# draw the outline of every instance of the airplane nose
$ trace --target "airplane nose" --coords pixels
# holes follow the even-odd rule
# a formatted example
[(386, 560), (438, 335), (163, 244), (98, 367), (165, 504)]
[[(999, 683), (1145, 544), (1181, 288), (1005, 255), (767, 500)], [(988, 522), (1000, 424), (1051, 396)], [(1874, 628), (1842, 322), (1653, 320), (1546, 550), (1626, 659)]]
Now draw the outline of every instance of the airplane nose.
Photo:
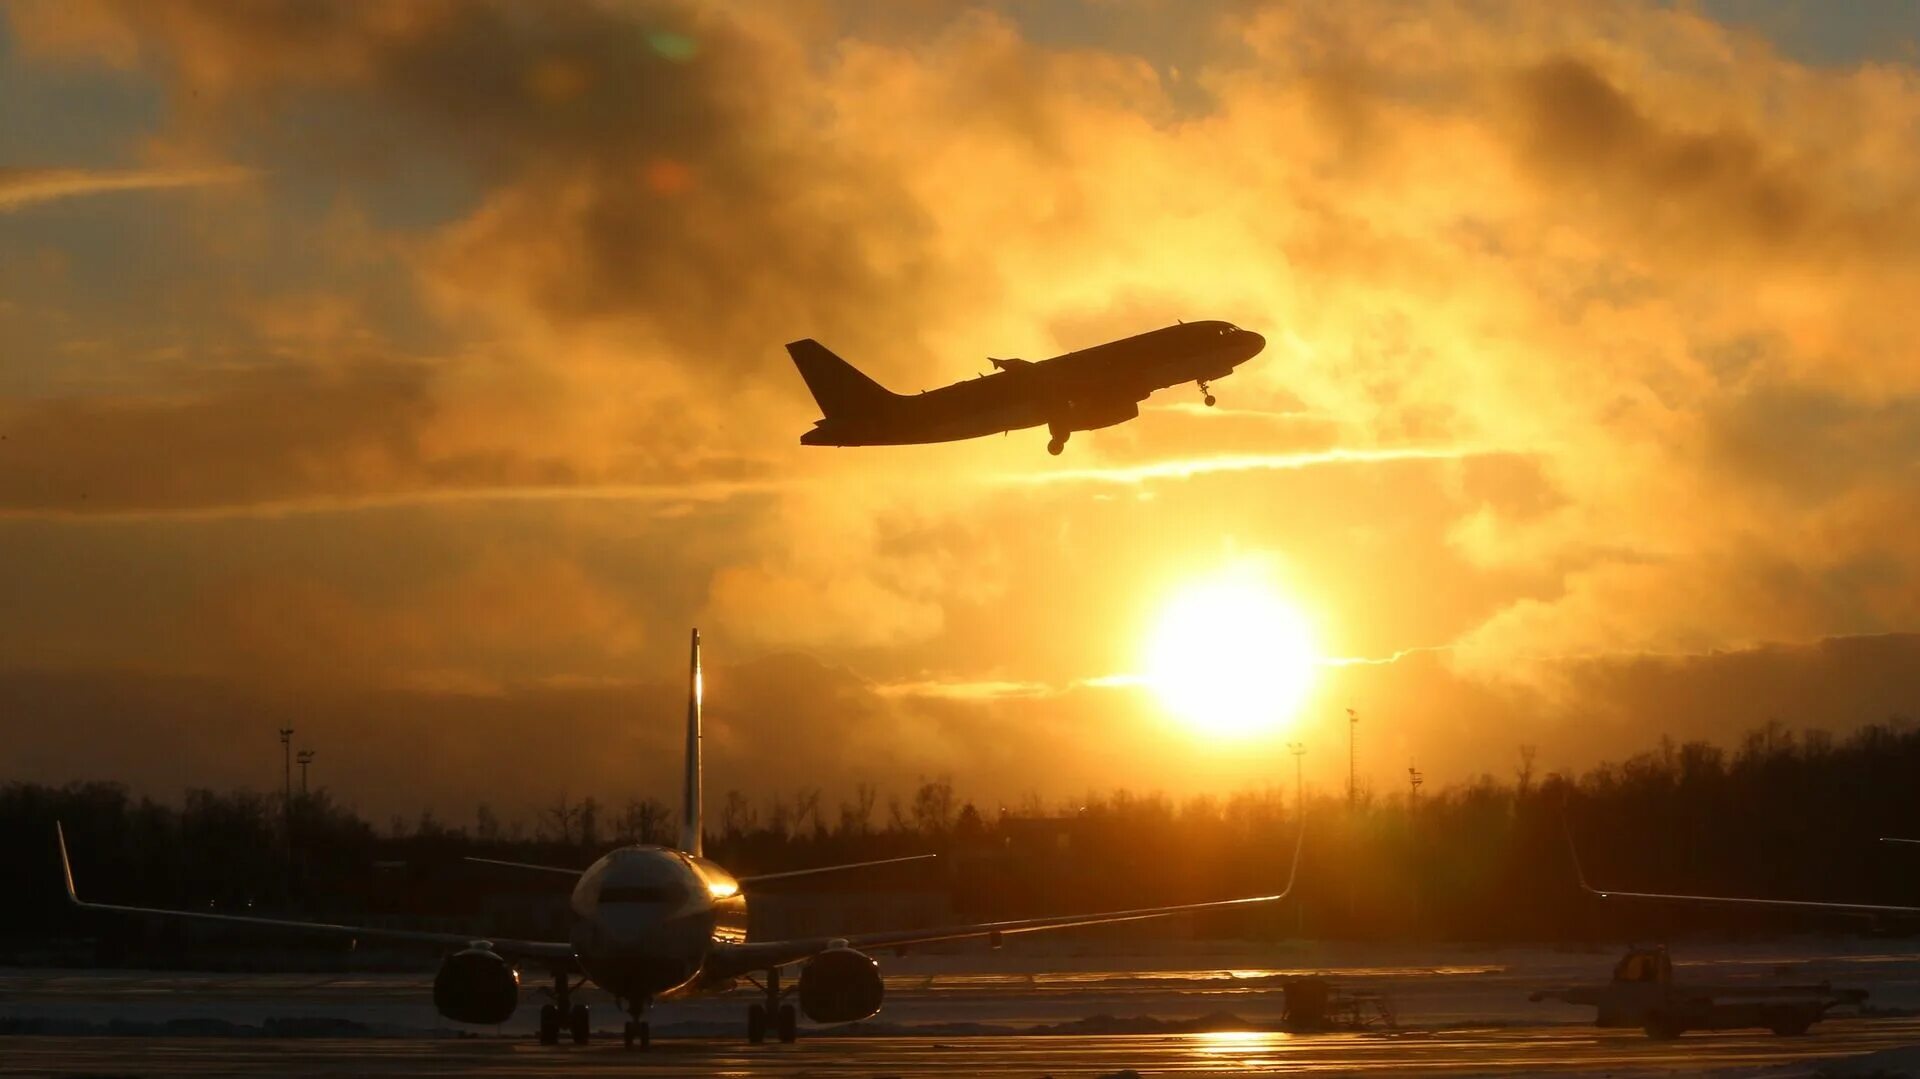
[(1246, 354), (1244, 359), (1250, 359), (1264, 350), (1266, 343), (1264, 336), (1256, 332), (1248, 331), (1242, 331), (1246, 346)]

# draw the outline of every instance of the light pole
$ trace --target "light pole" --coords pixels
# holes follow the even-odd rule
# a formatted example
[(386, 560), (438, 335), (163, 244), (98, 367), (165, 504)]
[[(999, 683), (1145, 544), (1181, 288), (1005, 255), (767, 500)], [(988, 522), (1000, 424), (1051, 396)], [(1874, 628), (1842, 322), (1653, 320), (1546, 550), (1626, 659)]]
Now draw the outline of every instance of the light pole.
[(1349, 806), (1350, 812), (1357, 804), (1357, 769), (1356, 760), (1357, 726), (1359, 722), (1359, 717), (1355, 709), (1348, 707), (1346, 713), (1349, 720), (1350, 737), (1349, 742), (1350, 771), (1349, 780)]
[(302, 791), (303, 799), (309, 795), (308, 768), (316, 755), (312, 749), (302, 749), (295, 757), (302, 770)]
[[(1303, 828), (1305, 812), (1303, 777), (1303, 759), (1307, 746), (1302, 742), (1289, 742), (1288, 747), (1296, 762), (1296, 811), (1299, 818), (1296, 822), (1296, 828)], [(1296, 939), (1302, 939), (1304, 935), (1304, 907), (1302, 901), (1295, 899), (1296, 917)]]
[(291, 736), (294, 732), (294, 728), (280, 728), (278, 732), (280, 742), (283, 748), (283, 814), (290, 821), (291, 791), (291, 767), (292, 759), (290, 746)]
[(1410, 809), (1417, 809), (1418, 791), (1423, 782), (1423, 774), (1410, 763), (1408, 771), (1410, 787)]
[(1303, 758), (1307, 747), (1301, 742), (1289, 742), (1288, 747), (1296, 762), (1296, 812), (1303, 819), (1305, 813), (1303, 779)]

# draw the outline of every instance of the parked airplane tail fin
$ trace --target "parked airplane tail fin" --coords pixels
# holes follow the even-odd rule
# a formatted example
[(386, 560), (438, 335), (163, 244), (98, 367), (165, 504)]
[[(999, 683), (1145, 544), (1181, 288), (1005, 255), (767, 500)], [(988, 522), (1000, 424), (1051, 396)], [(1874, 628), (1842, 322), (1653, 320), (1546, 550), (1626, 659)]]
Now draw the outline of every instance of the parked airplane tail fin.
[(812, 338), (789, 343), (785, 346), (826, 418), (871, 411), (896, 396)]
[(696, 627), (691, 635), (690, 674), (683, 797), (680, 813), (680, 850), (697, 857), (702, 857), (702, 761), (701, 756), (703, 681), (700, 659), (700, 635)]

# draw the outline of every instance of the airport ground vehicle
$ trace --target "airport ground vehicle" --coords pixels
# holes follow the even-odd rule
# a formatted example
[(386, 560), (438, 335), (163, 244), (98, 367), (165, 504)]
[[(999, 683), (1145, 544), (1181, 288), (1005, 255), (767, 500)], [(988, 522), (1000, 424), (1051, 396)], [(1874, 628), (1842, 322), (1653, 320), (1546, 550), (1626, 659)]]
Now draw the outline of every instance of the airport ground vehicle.
[(1675, 981), (1671, 957), (1664, 947), (1632, 948), (1614, 967), (1612, 979), (1606, 984), (1537, 990), (1529, 997), (1536, 1002), (1549, 999), (1596, 1007), (1598, 1027), (1641, 1027), (1651, 1039), (1672, 1039), (1692, 1030), (1719, 1030), (1760, 1027), (1784, 1036), (1802, 1035), (1835, 1006), (1860, 1004), (1867, 996), (1865, 989), (1837, 989), (1826, 983), (1794, 985), (1698, 985)]

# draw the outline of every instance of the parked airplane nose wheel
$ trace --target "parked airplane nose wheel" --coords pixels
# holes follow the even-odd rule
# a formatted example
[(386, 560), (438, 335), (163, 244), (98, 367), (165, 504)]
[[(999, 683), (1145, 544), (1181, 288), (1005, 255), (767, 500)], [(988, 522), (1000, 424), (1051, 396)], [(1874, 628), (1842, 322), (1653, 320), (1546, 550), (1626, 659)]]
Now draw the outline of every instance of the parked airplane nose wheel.
[(1062, 453), (1065, 444), (1064, 440), (1055, 438), (1049, 441), (1047, 445), (1047, 450), (1049, 454), (1057, 456)]
[(748, 1017), (748, 1039), (751, 1044), (760, 1044), (764, 1043), (767, 1031), (768, 1019), (767, 1011), (764, 1005), (757, 1003), (749, 1006)]
[(777, 1014), (777, 1035), (779, 1042), (786, 1044), (794, 1043), (797, 1038), (797, 1017), (795, 1007), (789, 1003), (780, 1007)]
[(645, 1022), (629, 1020), (625, 1025), (624, 1032), (624, 1043), (627, 1050), (637, 1047), (644, 1050), (650, 1047), (650, 1029), (649, 1024)]
[(569, 1031), (573, 1043), (583, 1045), (588, 1043), (591, 1031), (589, 1010), (586, 1005), (574, 1004), (569, 1011)]

